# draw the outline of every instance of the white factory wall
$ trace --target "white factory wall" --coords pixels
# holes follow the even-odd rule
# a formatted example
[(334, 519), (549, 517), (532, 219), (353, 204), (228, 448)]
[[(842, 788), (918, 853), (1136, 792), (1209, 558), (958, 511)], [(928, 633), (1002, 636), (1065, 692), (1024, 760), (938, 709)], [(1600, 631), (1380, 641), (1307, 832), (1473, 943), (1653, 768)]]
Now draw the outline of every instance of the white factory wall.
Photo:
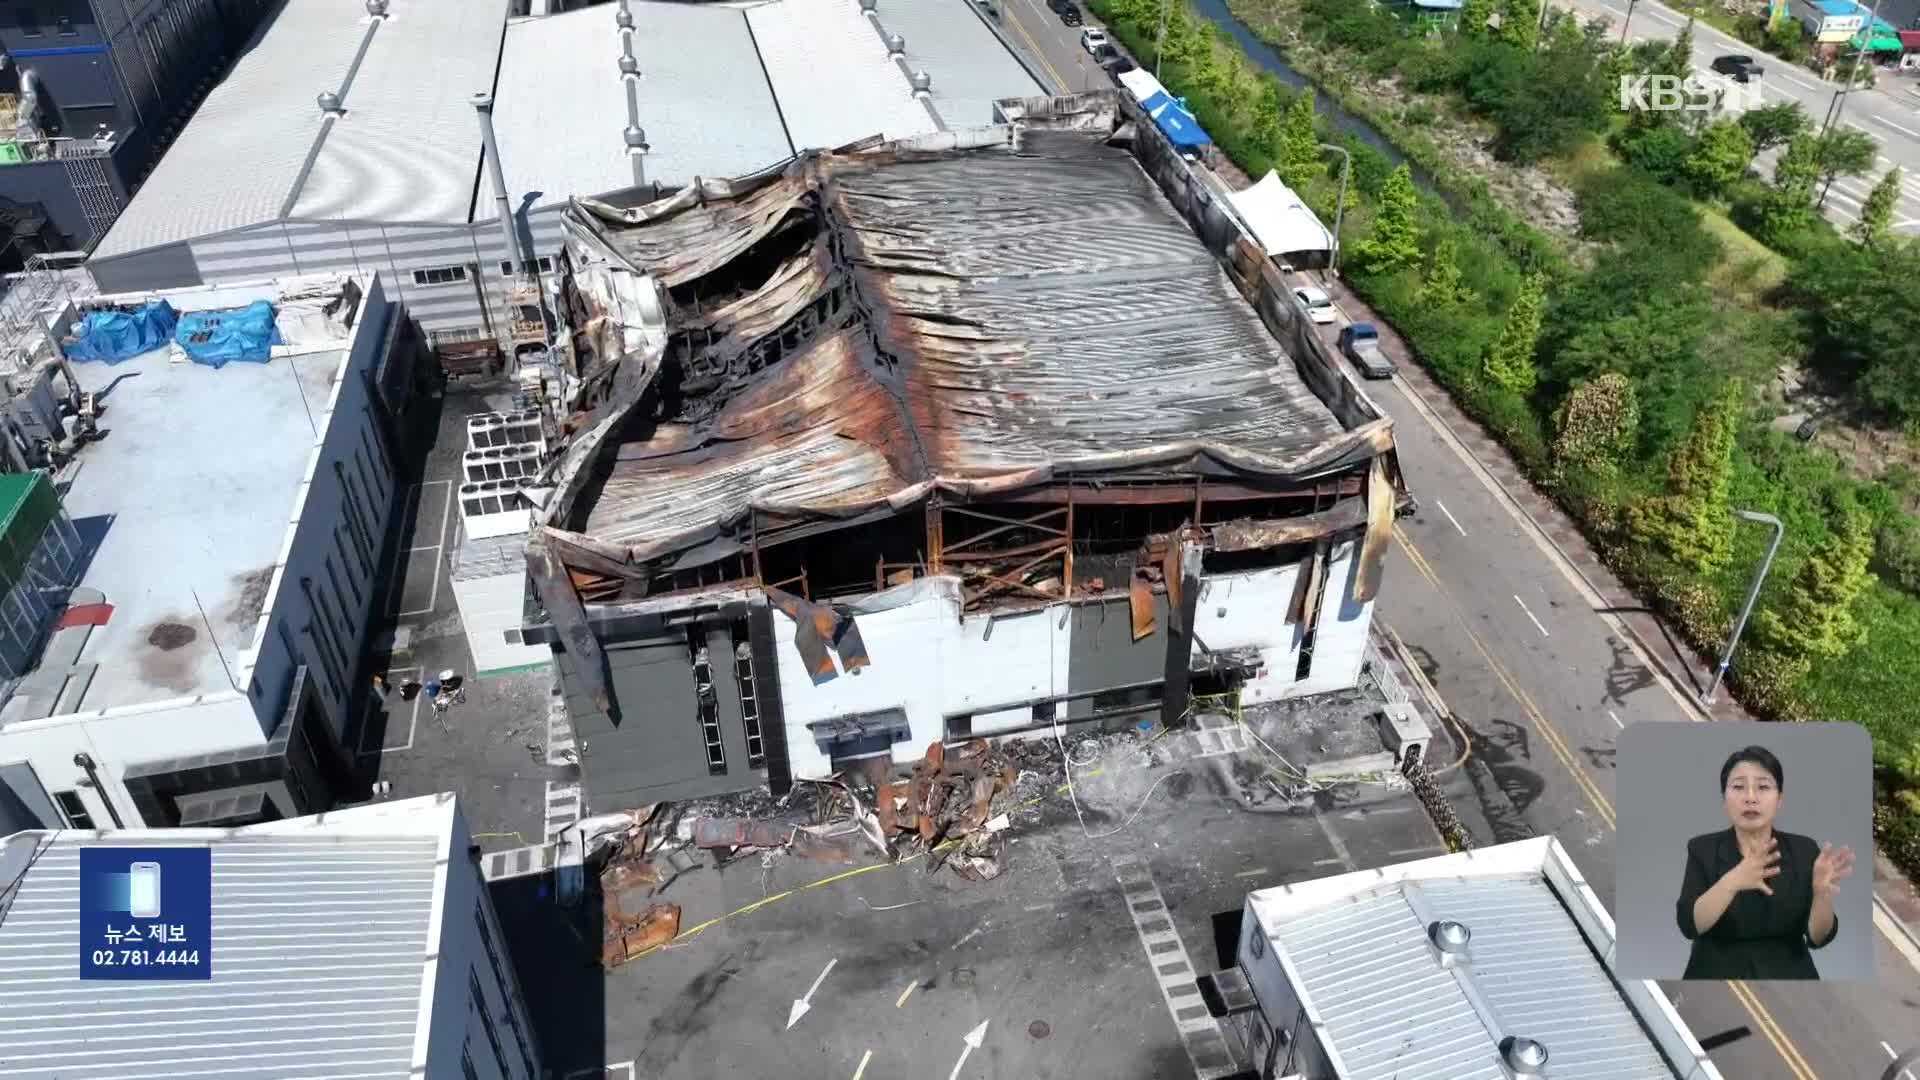
[[(124, 824), (137, 828), (144, 820), (121, 781), (127, 767), (151, 760), (263, 745), (266, 739), (247, 700), (229, 690), (218, 695), (17, 722), (0, 730), (0, 764), (29, 762), (50, 796), (63, 791), (75, 793), (99, 829), (113, 826), (103, 798), (111, 798)], [(85, 771), (73, 761), (78, 752), (92, 756), (102, 785), (96, 792), (88, 783)]]
[(450, 582), (472, 655), (476, 674), (552, 662), (551, 646), (509, 643), (506, 631), (519, 631), (523, 625), (527, 576), (523, 569), (508, 573), (475, 578), (451, 578)]
[(283, 717), (295, 667), (304, 662), (315, 680), (321, 706), (334, 737), (343, 739), (348, 719), (346, 708), (376, 602), (376, 579), (396, 499), (392, 449), (384, 444), (372, 411), (382, 406), (368, 396), (369, 377), (393, 343), (400, 308), (387, 299), (381, 280), (362, 280), (365, 292), (346, 360), (342, 362), (326, 412), (315, 420), (320, 427), (306, 477), (292, 505), (288, 541), (271, 582), (256, 635), (248, 688), (261, 732), (273, 731)]
[[(864, 600), (853, 609), (871, 665), (815, 687), (794, 643), (795, 624), (785, 614), (774, 612), (779, 664), (778, 676), (793, 775), (804, 778), (824, 777), (832, 767), (807, 726), (812, 722), (899, 709), (907, 716), (912, 738), (894, 745), (894, 760), (905, 763), (921, 756), (929, 743), (945, 738), (947, 715), (971, 714), (973, 734), (987, 735), (1034, 723), (1031, 702), (1068, 695), (1072, 633), (1066, 602), (1012, 615), (960, 617), (961, 600), (954, 579), (932, 578), (891, 589)], [(1348, 543), (1334, 549), (1308, 677), (1295, 680), (1302, 633), (1284, 620), (1299, 569), (1289, 566), (1203, 578), (1195, 619), (1197, 636), (1212, 649), (1259, 648), (1268, 666), (1245, 690), (1245, 701), (1268, 701), (1352, 687), (1357, 684), (1372, 606), (1351, 601), (1355, 545)]]
[(415, 1068), (424, 1060), (426, 1080), (464, 1080), (467, 1076), (488, 1080), (538, 1080), (542, 1073), (530, 1018), (501, 929), (475, 859), (467, 855), (472, 841), (464, 815), (455, 814), (448, 848), (441, 852), (436, 883), (442, 893), (428, 933), (439, 944), (422, 986), (424, 1022), (416, 1028)]

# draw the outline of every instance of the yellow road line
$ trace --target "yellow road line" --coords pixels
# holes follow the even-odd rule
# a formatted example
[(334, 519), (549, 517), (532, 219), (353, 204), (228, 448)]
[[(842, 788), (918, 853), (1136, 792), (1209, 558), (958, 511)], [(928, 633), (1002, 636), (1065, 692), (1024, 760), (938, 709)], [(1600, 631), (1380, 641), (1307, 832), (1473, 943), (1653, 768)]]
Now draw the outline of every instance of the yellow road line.
[(1064, 80), (1046, 58), (1045, 52), (1033, 38), (1029, 35), (1019, 17), (1015, 14), (1011, 3), (1005, 3), (1003, 7), (1016, 30), (1033, 50), (1035, 58), (1046, 70), (1063, 93), (1072, 93), (1074, 88)]
[[(1532, 721), (1536, 732), (1560, 761), (1608, 826), (1618, 832), (1614, 807), (1588, 776), (1562, 736), (1512, 675), (1490, 652), (1441, 584), (1438, 575), (1403, 530), (1395, 526), (1394, 535), (1418, 572), (1446, 598), (1449, 613), (1464, 635), (1486, 662), (1491, 671)], [(1817, 1076), (1769, 1011), (1743, 983), (1727, 982), (1729, 991), (1755, 1021), (1764, 1036), (1799, 1080), (1817, 1080)]]
[(896, 1000), (896, 1009), (902, 1008), (916, 988), (918, 984), (918, 979), (909, 983)]

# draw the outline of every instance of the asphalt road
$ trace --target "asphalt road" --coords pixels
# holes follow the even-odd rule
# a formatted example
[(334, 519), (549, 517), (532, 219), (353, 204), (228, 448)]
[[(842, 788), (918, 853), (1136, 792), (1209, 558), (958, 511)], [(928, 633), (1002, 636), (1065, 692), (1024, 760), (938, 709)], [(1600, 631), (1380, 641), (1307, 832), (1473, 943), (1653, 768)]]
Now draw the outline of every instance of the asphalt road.
[(1100, 25), (1083, 6), (1086, 27), (1066, 27), (1046, 5), (1045, 0), (995, 0), (1000, 12), (997, 24), (1003, 33), (1031, 62), (1043, 79), (1051, 81), (1053, 92), (1061, 94), (1112, 88), (1114, 83), (1078, 42), (1082, 29)]
[[(1897, 164), (1903, 171), (1903, 197), (1894, 211), (1895, 232), (1910, 236), (1920, 235), (1920, 76), (1881, 71), (1876, 88), (1848, 93), (1842, 122), (1874, 139), (1879, 147), (1878, 170), (1865, 178), (1837, 180), (1827, 197), (1827, 214), (1842, 226), (1856, 220), (1863, 201), (1886, 169)], [(1825, 119), (1838, 88), (1807, 69), (1791, 65), (1773, 56), (1757, 56), (1765, 71), (1757, 91), (1767, 105), (1785, 100), (1798, 101), (1817, 125)], [(1627, 30), (1632, 41), (1671, 40), (1685, 23), (1686, 17), (1659, 3), (1635, 1)], [(1719, 81), (1709, 68), (1714, 57), (1726, 54), (1754, 54), (1753, 48), (1703, 23), (1694, 24), (1696, 72), (1703, 78)], [(1562, 0), (1553, 6), (1577, 11), (1584, 17), (1606, 16), (1618, 27), (1626, 18), (1629, 0)], [(1890, 8), (1883, 8), (1882, 19), (1896, 23)]]

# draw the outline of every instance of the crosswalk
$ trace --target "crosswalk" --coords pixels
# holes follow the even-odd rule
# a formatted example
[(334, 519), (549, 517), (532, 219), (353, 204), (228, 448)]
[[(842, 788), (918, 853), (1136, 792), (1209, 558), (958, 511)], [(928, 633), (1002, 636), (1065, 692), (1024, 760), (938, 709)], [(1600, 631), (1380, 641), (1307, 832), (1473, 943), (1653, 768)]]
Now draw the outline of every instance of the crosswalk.
[[(546, 784), (544, 811), (545, 839), (550, 843), (586, 814), (584, 789), (578, 782), (548, 780)], [(564, 700), (556, 695), (550, 702), (547, 723), (547, 764), (555, 767), (577, 765), (579, 760), (579, 747), (566, 712)]]
[(1209, 1013), (1196, 983), (1198, 975), (1155, 880), (1145, 862), (1131, 855), (1116, 855), (1110, 861), (1154, 977), (1199, 1080), (1217, 1080), (1234, 1074), (1238, 1068), (1230, 1045), (1217, 1020)]

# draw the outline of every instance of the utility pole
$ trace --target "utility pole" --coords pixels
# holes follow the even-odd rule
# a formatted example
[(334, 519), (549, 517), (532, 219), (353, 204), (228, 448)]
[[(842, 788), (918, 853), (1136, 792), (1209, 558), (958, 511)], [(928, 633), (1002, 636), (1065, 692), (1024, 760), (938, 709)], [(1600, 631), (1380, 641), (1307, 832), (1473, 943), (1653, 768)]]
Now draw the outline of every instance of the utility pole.
[(1702, 703), (1711, 706), (1714, 702), (1717, 691), (1730, 666), (1741, 636), (1750, 617), (1765, 579), (1773, 562), (1784, 533), (1784, 525), (1775, 515), (1737, 509), (1732, 512), (1738, 517), (1746, 520), (1769, 525), (1775, 530), (1766, 554), (1752, 582), (1742, 610), (1710, 685), (1702, 696)]
[(1350, 170), (1351, 155), (1347, 148), (1333, 144), (1321, 144), (1321, 148), (1339, 153), (1344, 159), (1336, 211), (1329, 265), (1329, 275), (1337, 277), (1337, 266), (1340, 249), (1340, 231), (1344, 208), (1344, 202)]
[(1158, 33), (1156, 40), (1154, 74), (1157, 81), (1160, 77), (1164, 52), (1164, 45), (1167, 20), (1167, 12), (1169, 0), (1161, 0)]
[(1628, 30), (1634, 10), (1637, 4), (1637, 0), (1629, 0), (1629, 6), (1623, 21), (1621, 39), (1623, 45), (1627, 42)]
[[(1868, 22), (1861, 32), (1861, 46), (1856, 54), (1854, 64), (1848, 75), (1847, 82), (1836, 95), (1829, 112), (1827, 122), (1820, 133), (1824, 136), (1841, 122), (1846, 96), (1853, 87), (1873, 36), (1874, 29), (1878, 22), (1878, 12), (1880, 8), (1880, 0), (1875, 0)], [(1824, 203), (1825, 193), (1823, 189), (1822, 198)]]

